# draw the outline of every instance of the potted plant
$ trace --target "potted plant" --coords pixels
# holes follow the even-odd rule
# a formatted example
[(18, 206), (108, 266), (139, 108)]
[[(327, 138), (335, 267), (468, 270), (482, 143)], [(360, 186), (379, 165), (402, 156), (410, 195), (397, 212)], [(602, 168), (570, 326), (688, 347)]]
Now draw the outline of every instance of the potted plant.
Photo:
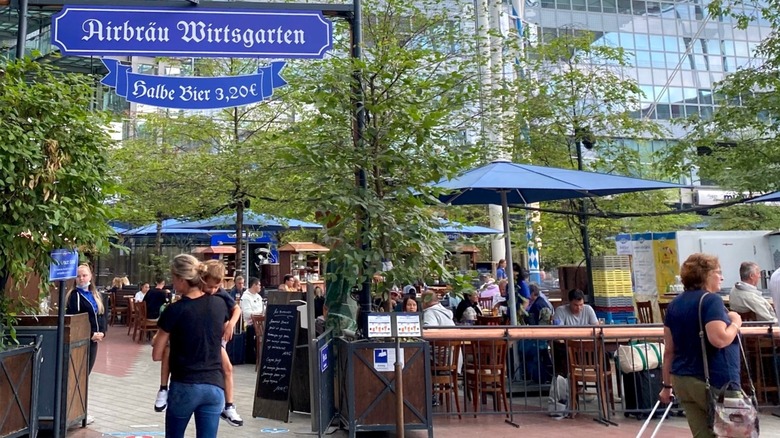
[(0, 380), (0, 406), (6, 406), (3, 417), (0, 417), (0, 437), (15, 436), (26, 434), (34, 437), (37, 432), (37, 390), (40, 361), (40, 338), (36, 336), (23, 335), (17, 337), (16, 331), (14, 327), (20, 310), (25, 308), (23, 301), (15, 301), (3, 296), (0, 300), (0, 367), (3, 371)]
[[(26, 303), (18, 298), (17, 290), (3, 290), (8, 280), (20, 289), (32, 282), (43, 290), (48, 286), (47, 276), (52, 250), (78, 248), (81, 254), (97, 254), (108, 248), (112, 230), (108, 222), (109, 209), (106, 202), (111, 192), (111, 178), (107, 154), (112, 142), (104, 128), (108, 120), (107, 115), (92, 110), (94, 84), (92, 76), (60, 72), (53, 66), (34, 61), (41, 54), (33, 53), (31, 57), (0, 61), (0, 142), (0, 167), (4, 169), (0, 202), (4, 207), (0, 213), (0, 304), (0, 343), (3, 365), (23, 367), (22, 377), (36, 372), (39, 361), (30, 358), (32, 348), (15, 333), (14, 322)], [(32, 429), (31, 434), (35, 435), (37, 406), (24, 414), (28, 407), (19, 407), (20, 400), (35, 404), (37, 395), (14, 398), (13, 393), (35, 386), (27, 382), (12, 382), (1, 373), (0, 385), (9, 385), (0, 389), (0, 397), (12, 397), (8, 400), (0, 399), (0, 436), (19, 434), (18, 427)], [(47, 364), (56, 362), (51, 354), (46, 359)], [(20, 418), (24, 424), (14, 424)]]

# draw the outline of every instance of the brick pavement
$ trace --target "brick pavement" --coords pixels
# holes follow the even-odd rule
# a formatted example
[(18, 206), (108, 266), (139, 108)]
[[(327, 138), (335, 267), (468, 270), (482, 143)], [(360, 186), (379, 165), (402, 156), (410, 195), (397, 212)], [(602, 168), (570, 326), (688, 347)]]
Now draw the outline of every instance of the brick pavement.
[[(164, 413), (154, 413), (153, 404), (159, 384), (159, 364), (151, 361), (151, 346), (132, 343), (123, 326), (114, 326), (100, 348), (96, 365), (89, 382), (89, 411), (97, 420), (85, 429), (77, 428), (69, 430), (68, 437), (85, 438), (108, 436), (132, 437), (141, 436), (164, 436)], [(514, 416), (520, 427), (516, 428), (504, 422), (504, 417), (485, 415), (476, 418), (467, 414), (460, 420), (455, 417), (434, 416), (434, 437), (472, 437), (478, 434), (498, 438), (507, 437), (542, 438), (607, 434), (611, 437), (634, 437), (641, 426), (641, 422), (619, 416), (615, 419), (620, 426), (606, 427), (596, 422), (588, 414), (580, 414), (574, 419), (555, 419), (539, 413), (529, 413)], [(254, 365), (237, 365), (235, 369), (236, 405), (245, 422), (243, 427), (233, 427), (221, 421), (219, 437), (253, 437), (271, 435), (269, 429), (283, 429), (287, 432), (272, 434), (278, 436), (312, 436), (309, 415), (292, 413), (290, 423), (251, 417), (255, 374)], [(659, 436), (673, 438), (690, 436), (684, 418), (670, 418), (665, 424)], [(762, 437), (780, 437), (780, 418), (762, 414)], [(395, 436), (391, 433), (365, 433), (360, 437), (374, 437)], [(412, 438), (421, 438), (427, 435), (420, 431), (409, 431), (406, 436)], [(341, 430), (327, 436), (337, 438), (349, 436), (345, 431)], [(187, 430), (187, 437), (195, 437), (194, 421)]]

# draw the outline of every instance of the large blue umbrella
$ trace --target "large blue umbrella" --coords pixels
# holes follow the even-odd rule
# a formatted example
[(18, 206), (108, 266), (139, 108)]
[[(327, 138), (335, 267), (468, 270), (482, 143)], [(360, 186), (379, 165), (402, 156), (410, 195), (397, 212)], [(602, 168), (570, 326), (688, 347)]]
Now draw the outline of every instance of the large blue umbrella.
[(745, 201), (747, 203), (774, 202), (780, 202), (780, 191), (764, 195)]
[[(191, 234), (195, 235), (210, 234), (217, 234), (234, 233), (235, 230), (198, 229), (196, 228), (169, 228), (163, 227), (161, 231), (163, 235), (176, 235)], [(131, 230), (129, 230), (122, 234), (129, 237), (138, 236), (155, 235), (157, 232), (156, 225), (154, 224)]]
[[(527, 204), (544, 201), (603, 196), (640, 191), (679, 188), (685, 187), (678, 184), (591, 172), (513, 163), (505, 160), (498, 160), (468, 171), (452, 179), (439, 181), (432, 186), (447, 191), (438, 198), (442, 202), (455, 205), (485, 205), (490, 204), (501, 205), (502, 209), (508, 278), (508, 291), (514, 290), (513, 267), (509, 229), (508, 208), (509, 204)], [(515, 298), (513, 293), (508, 293), (510, 308), (515, 308)], [(510, 312), (512, 325), (517, 324), (515, 312)]]
[[(248, 211), (244, 212), (243, 227), (257, 231), (280, 231), (290, 229), (322, 229), (321, 225), (314, 223), (292, 219), (280, 218)], [(209, 229), (216, 228), (230, 228), (235, 229), (236, 225), (236, 218), (235, 214), (228, 214), (195, 221), (180, 222), (171, 226), (171, 228)]]
[(440, 233), (449, 234), (477, 235), (482, 234), (486, 235), (493, 234), (502, 234), (503, 231), (487, 227), (475, 225), (468, 225), (439, 218), (440, 226), (435, 231)]

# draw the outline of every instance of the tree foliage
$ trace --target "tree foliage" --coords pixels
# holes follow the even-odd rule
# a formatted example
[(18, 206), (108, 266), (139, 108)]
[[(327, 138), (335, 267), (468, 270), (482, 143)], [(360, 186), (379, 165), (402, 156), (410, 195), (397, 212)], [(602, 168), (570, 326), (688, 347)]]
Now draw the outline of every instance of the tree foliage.
[(750, 193), (780, 190), (780, 139), (776, 136), (780, 126), (780, 97), (776, 92), (780, 83), (777, 72), (780, 67), (780, 37), (776, 31), (780, 26), (780, 2), (774, 0), (758, 3), (751, 0), (718, 0), (709, 3), (709, 12), (714, 16), (737, 23), (735, 32), (742, 33), (750, 26), (759, 24), (768, 25), (774, 30), (755, 49), (752, 62), (717, 83), (714, 88), (714, 102), (718, 104), (711, 118), (695, 118), (687, 121), (686, 126), (691, 132), (673, 153), (687, 160), (676, 160), (685, 163), (690, 167), (698, 168), (701, 176), (726, 189)]
[[(515, 107), (519, 129), (513, 152), (514, 160), (552, 167), (577, 168), (577, 144), (594, 147), (592, 152), (582, 146), (584, 170), (653, 179), (674, 180), (679, 174), (657, 166), (649, 154), (642, 154), (636, 146), (665, 134), (664, 129), (654, 121), (636, 118), (640, 106), (641, 90), (634, 80), (626, 78), (626, 70), (630, 68), (629, 55), (623, 48), (594, 43), (594, 34), (578, 31), (562, 35), (554, 40), (527, 48), (527, 52), (519, 67), (523, 73), (511, 90), (519, 95)], [(694, 220), (692, 216), (682, 217), (666, 216), (649, 219), (609, 217), (611, 212), (630, 212), (645, 213), (671, 210), (667, 205), (673, 195), (666, 192), (644, 192), (585, 201), (589, 211), (603, 213), (604, 219), (592, 219), (588, 222), (592, 252), (596, 254), (609, 252), (613, 246), (606, 238), (622, 231), (637, 232), (651, 230), (675, 229)], [(568, 215), (543, 213), (536, 229), (542, 242), (541, 258), (545, 266), (580, 262), (583, 258), (580, 218), (575, 213), (579, 211), (581, 200), (544, 203), (549, 208), (573, 212)]]
[[(296, 64), (295, 75), (289, 78), (296, 91), (290, 97), (312, 109), (302, 114), (288, 140), (288, 158), (311, 176), (310, 181), (300, 186), (300, 194), (311, 200), (308, 206), (325, 214), (324, 221), (333, 225), (327, 231), (330, 239), (345, 243), (334, 247), (330, 257), (338, 261), (354, 284), (379, 269), (383, 260), (391, 260), (395, 266), (387, 275), (387, 282), (413, 280), (427, 273), (442, 271), (443, 239), (432, 230), (436, 223), (432, 210), (418, 194), (426, 191), (426, 184), (463, 169), (474, 160), (474, 152), (465, 141), (465, 131), (476, 129), (478, 101), (478, 67), (475, 38), (464, 31), (468, 18), (457, 16), (438, 0), (421, 2), (364, 2), (364, 31), (363, 60), (350, 60), (348, 40), (339, 41), (332, 56), (320, 62)], [(363, 72), (360, 76), (365, 104), (366, 125), (362, 140), (355, 148), (352, 128), (356, 122), (354, 76), (355, 71)], [(362, 269), (363, 260), (371, 266), (368, 273)], [(365, 179), (365, 188), (358, 188), (360, 177)], [(360, 233), (360, 224), (371, 224)], [(371, 244), (361, 250), (360, 243)]]
[(202, 172), (201, 165), (194, 155), (189, 153), (194, 144), (209, 142), (209, 138), (199, 138), (200, 131), (191, 129), (203, 122), (200, 118), (192, 118), (166, 110), (162, 112), (141, 115), (133, 121), (133, 132), (119, 147), (112, 149), (110, 157), (111, 169), (118, 187), (117, 218), (130, 223), (141, 225), (189, 215), (204, 208), (209, 198), (201, 198), (202, 186), (193, 180)]
[[(162, 111), (140, 117), (139, 126), (140, 135), (127, 141), (114, 155), (117, 170), (122, 172), (122, 199), (120, 204), (125, 220), (137, 219), (146, 223), (181, 217), (202, 218), (222, 214), (235, 215), (237, 219), (237, 264), (240, 265), (242, 255), (241, 220), (244, 210), (251, 208), (258, 212), (282, 215), (271, 202), (278, 201), (286, 191), (272, 182), (274, 175), (285, 170), (285, 165), (276, 158), (274, 151), (278, 135), (290, 122), (291, 107), (279, 98), (257, 104), (203, 112)], [(260, 67), (259, 60), (227, 59), (198, 59), (194, 66), (198, 76), (228, 76), (254, 73)], [(165, 60), (171, 65), (180, 60)]]
[(776, 230), (780, 229), (780, 210), (775, 206), (754, 204), (750, 205), (738, 205), (720, 209), (711, 212), (708, 228), (716, 230)]
[(111, 229), (107, 224), (107, 208), (104, 203), (108, 194), (106, 153), (111, 141), (103, 128), (108, 122), (102, 113), (90, 111), (92, 95), (92, 77), (56, 72), (49, 66), (26, 59), (2, 63), (0, 73), (0, 213), (0, 284), (4, 286), (6, 276), (24, 280), (30, 272), (38, 273), (45, 282), (51, 250), (61, 248), (74, 248), (88, 254), (106, 249)]

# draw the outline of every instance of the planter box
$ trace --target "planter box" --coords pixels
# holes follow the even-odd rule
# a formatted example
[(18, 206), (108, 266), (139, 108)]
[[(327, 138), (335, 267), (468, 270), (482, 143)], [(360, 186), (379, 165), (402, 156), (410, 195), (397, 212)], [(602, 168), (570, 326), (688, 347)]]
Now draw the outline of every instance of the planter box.
[[(87, 314), (66, 315), (63, 351), (63, 375), (61, 412), (63, 417), (60, 427), (61, 436), (65, 436), (68, 428), (79, 424), (86, 419), (87, 406), (88, 374), (90, 339), (90, 326)], [(57, 316), (26, 316), (20, 317), (16, 327), (17, 333), (21, 335), (29, 334), (42, 336), (41, 351), (43, 361), (41, 368), (40, 383), (37, 387), (38, 392), (38, 426), (40, 430), (53, 430), (54, 426), (53, 422), (55, 395), (54, 387), (55, 379), (57, 327)]]
[[(339, 410), (342, 421), (348, 426), (350, 438), (354, 438), (357, 432), (368, 431), (396, 431), (396, 400), (395, 373), (391, 362), (389, 371), (378, 371), (375, 367), (375, 350), (382, 349), (395, 350), (395, 343), (379, 342), (349, 342), (338, 338), (337, 343), (339, 358), (339, 378), (341, 387), (339, 393)], [(401, 348), (404, 355), (403, 381), (404, 411), (404, 430), (427, 430), (429, 438), (433, 438), (432, 409), (432, 394), (429, 344), (425, 341), (401, 342)]]
[(37, 391), (41, 360), (40, 347), (42, 339), (38, 336), (20, 335), (16, 336), (21, 345), (0, 353), (0, 407), (0, 437), (15, 437), (25, 435), (35, 438), (37, 434)]

